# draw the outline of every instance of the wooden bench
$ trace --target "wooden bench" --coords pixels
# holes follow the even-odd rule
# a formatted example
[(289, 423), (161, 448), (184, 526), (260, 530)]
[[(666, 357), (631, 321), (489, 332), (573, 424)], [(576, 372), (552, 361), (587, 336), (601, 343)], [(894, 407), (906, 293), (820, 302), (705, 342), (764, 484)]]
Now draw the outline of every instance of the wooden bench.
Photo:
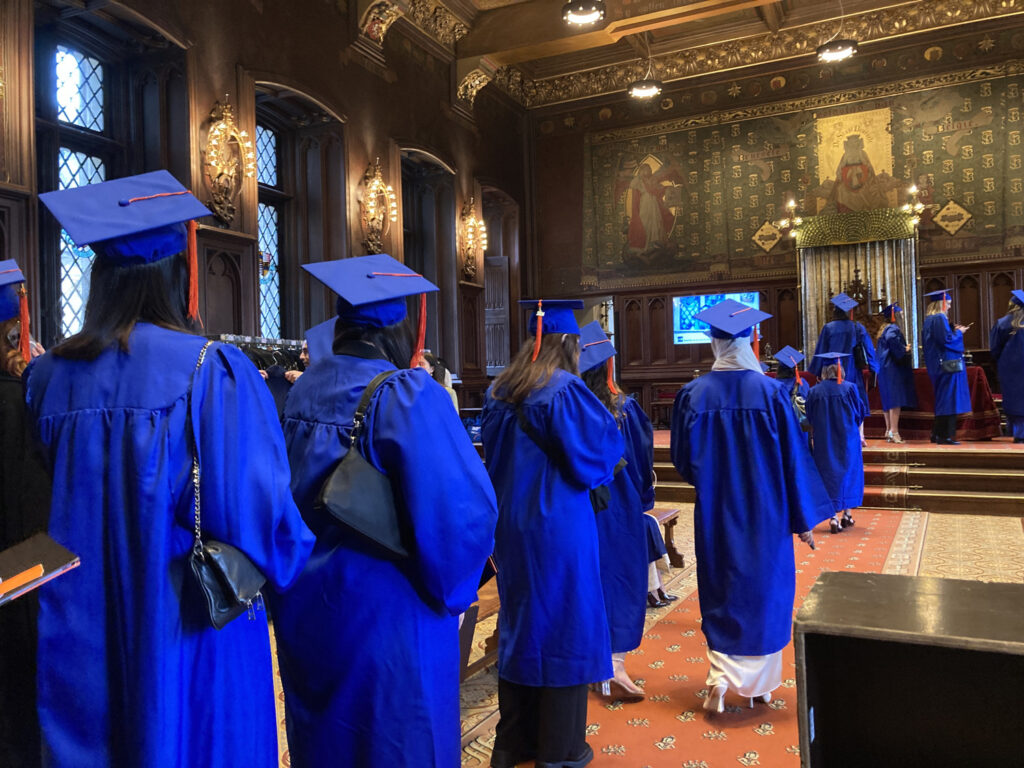
[(670, 564), (676, 568), (684, 568), (684, 559), (675, 546), (674, 537), (674, 531), (681, 509), (674, 507), (656, 507), (649, 512), (663, 527), (665, 544)]

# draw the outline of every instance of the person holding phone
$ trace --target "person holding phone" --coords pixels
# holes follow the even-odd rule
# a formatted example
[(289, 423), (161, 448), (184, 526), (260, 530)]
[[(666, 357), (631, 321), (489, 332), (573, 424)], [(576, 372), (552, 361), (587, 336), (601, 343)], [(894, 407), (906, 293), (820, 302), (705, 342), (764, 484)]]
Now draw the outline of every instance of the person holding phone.
[(886, 441), (899, 444), (904, 442), (899, 432), (899, 421), (902, 408), (917, 408), (917, 400), (912, 362), (911, 347), (907, 342), (903, 332), (897, 322), (897, 314), (902, 312), (902, 308), (897, 304), (892, 304), (882, 309), (883, 324), (878, 336), (877, 350), (880, 362), (878, 377), (879, 392), (886, 426)]
[(1024, 443), (1024, 290), (1012, 290), (1007, 314), (998, 320), (990, 333), (990, 350), (993, 361), (996, 363), (1000, 386), (1003, 397), (1003, 406), (1015, 445)]
[(957, 325), (951, 328), (947, 316), (952, 298), (946, 288), (925, 294), (929, 301), (927, 305), (923, 331), (924, 355), (929, 377), (934, 391), (934, 418), (931, 441), (941, 445), (957, 445), (956, 434), (957, 415), (971, 412), (970, 396), (964, 359), (964, 346), (963, 335), (969, 326)]

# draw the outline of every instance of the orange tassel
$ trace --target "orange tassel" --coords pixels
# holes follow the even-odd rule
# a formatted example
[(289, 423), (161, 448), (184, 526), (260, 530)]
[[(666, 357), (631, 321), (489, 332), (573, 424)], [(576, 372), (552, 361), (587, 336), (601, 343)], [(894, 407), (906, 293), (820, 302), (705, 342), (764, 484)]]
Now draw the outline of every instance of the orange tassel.
[(843, 374), (841, 364), (841, 362), (839, 358), (836, 359), (837, 371), (837, 380), (839, 384), (843, 384)]
[(531, 362), (535, 362), (539, 354), (541, 345), (544, 313), (542, 309), (542, 300), (539, 300), (536, 316), (537, 320), (535, 342)]
[(801, 381), (801, 379), (799, 370), (798, 365), (794, 365), (795, 382), (798, 388)]
[(197, 233), (197, 223), (194, 219), (187, 222), (187, 253), (189, 277), (188, 320), (198, 321), (201, 327), (203, 324), (199, 312)]
[(609, 389), (612, 394), (617, 396), (620, 393), (614, 381), (614, 373), (613, 358), (608, 358), (607, 363), (607, 382)]
[(759, 334), (756, 326), (753, 331), (753, 341), (752, 346), (753, 352), (756, 358), (760, 361), (759, 338)]
[(19, 290), (19, 311), (20, 327), (20, 339), (19, 350), (23, 359), (27, 364), (31, 359), (31, 349), (30, 318), (27, 294), (24, 284), (22, 284)]
[(418, 325), (416, 341), (413, 356), (410, 362), (410, 368), (416, 368), (420, 360), (423, 356), (423, 350), (425, 343), (426, 319), (426, 293), (420, 294)]

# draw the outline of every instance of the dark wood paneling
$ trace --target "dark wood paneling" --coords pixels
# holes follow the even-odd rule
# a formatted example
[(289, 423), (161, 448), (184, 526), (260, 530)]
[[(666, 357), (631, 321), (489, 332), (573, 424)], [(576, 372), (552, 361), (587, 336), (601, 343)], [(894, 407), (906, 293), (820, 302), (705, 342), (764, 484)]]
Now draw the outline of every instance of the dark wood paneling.
[(256, 243), (251, 239), (228, 231), (203, 227), (199, 230), (197, 241), (200, 275), (205, 277), (205, 283), (200, 290), (200, 306), (206, 334), (257, 334), (256, 258)]

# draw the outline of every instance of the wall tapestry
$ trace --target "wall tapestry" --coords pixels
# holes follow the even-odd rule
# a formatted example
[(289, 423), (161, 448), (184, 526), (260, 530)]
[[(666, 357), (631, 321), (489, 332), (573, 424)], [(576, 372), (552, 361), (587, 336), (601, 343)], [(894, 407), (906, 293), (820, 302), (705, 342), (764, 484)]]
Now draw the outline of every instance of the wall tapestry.
[(633, 288), (728, 279), (760, 279), (793, 274), (796, 256), (792, 240), (774, 224), (786, 215), (786, 202), (793, 198), (804, 216), (898, 207), (906, 201), (906, 188), (916, 183), (920, 200), (929, 206), (921, 226), (922, 255), (1000, 253), (1024, 243), (1023, 78), (1011, 66), (998, 70), (968, 72), (788, 102), (585, 136), (584, 183), (583, 284), (593, 290)]

